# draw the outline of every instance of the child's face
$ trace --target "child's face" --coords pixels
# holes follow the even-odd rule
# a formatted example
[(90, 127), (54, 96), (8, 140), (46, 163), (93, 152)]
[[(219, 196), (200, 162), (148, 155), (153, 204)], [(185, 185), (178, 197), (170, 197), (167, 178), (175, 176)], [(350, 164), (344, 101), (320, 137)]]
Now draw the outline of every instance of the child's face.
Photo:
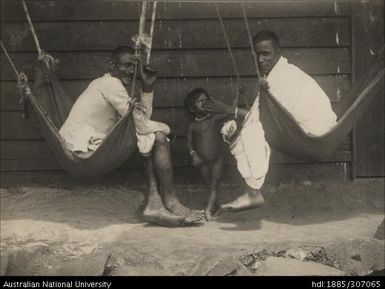
[(207, 95), (202, 93), (195, 101), (194, 104), (194, 112), (197, 113), (206, 113), (203, 109), (202, 107), (205, 102), (209, 99)]

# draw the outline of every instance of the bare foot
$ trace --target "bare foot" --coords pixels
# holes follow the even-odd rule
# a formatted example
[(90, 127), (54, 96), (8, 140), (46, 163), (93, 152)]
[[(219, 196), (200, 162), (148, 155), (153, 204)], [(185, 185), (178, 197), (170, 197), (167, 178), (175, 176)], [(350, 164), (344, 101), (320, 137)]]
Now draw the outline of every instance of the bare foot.
[(215, 220), (214, 214), (213, 213), (217, 211), (220, 206), (215, 202), (212, 205), (208, 204), (204, 212), (205, 213), (205, 217), (208, 222), (211, 222)]
[(203, 224), (203, 222), (200, 218), (196, 217), (178, 216), (171, 213), (164, 208), (160, 208), (156, 209), (147, 208), (143, 211), (143, 215), (145, 219), (151, 223), (154, 223), (163, 226), (170, 227), (174, 227), (188, 225), (198, 225)]
[(184, 206), (180, 203), (178, 199), (174, 198), (172, 198), (167, 201), (165, 201), (165, 206), (167, 209), (168, 210), (173, 213), (180, 216), (188, 216), (199, 215), (203, 215), (203, 211), (195, 210), (188, 208)]
[(188, 226), (187, 225), (193, 226), (194, 224), (195, 226), (199, 225), (203, 225), (205, 221), (205, 219), (203, 215), (195, 214), (196, 215), (185, 216), (185, 217), (184, 221), (182, 225)]
[(215, 212), (214, 216), (217, 216), (224, 212), (224, 211), (228, 211), (235, 212), (247, 210), (254, 209), (264, 204), (264, 199), (262, 195), (260, 190), (254, 190), (248, 189), (248, 191), (233, 201), (229, 203), (220, 205), (218, 210)]
[(204, 213), (205, 213), (205, 217), (208, 222), (211, 222), (215, 220), (214, 216), (213, 218), (212, 210), (208, 210), (206, 209)]

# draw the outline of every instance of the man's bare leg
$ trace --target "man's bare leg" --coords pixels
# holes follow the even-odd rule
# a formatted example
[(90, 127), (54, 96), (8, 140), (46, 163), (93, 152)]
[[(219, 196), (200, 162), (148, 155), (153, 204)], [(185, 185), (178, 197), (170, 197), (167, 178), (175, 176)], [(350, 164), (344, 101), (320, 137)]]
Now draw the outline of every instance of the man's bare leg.
[(194, 210), (187, 208), (180, 203), (176, 196), (173, 177), (173, 171), (170, 150), (166, 135), (160, 132), (156, 132), (156, 138), (153, 150), (154, 164), (155, 172), (163, 193), (163, 198), (165, 206), (168, 210), (177, 215), (186, 216), (202, 215), (202, 212)]
[(233, 201), (225, 204), (222, 204), (214, 215), (217, 216), (225, 211), (228, 211), (235, 212), (247, 210), (254, 209), (264, 204), (264, 199), (263, 197), (260, 189), (255, 189), (248, 187), (245, 193)]
[(154, 168), (152, 156), (146, 158), (146, 172), (148, 179), (149, 186), (149, 190), (146, 207), (143, 212), (143, 215), (145, 219), (152, 223), (155, 223), (163, 226), (174, 227), (182, 225), (190, 225), (195, 224), (199, 222), (193, 218), (187, 218), (184, 216), (178, 216), (173, 214), (163, 207), (162, 200), (161, 200), (158, 189), (156, 177), (154, 173)]

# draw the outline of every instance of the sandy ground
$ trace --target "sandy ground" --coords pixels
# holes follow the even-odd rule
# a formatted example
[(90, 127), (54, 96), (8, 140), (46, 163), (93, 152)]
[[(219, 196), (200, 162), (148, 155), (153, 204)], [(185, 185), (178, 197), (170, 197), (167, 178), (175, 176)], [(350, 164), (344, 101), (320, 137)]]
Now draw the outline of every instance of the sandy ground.
[[(57, 185), (20, 184), (3, 186), (1, 193), (1, 275), (246, 275), (365, 275), (384, 268), (384, 232), (379, 230), (384, 219), (384, 179), (350, 181), (341, 183), (312, 183), (308, 182), (265, 186), (264, 193), (267, 202), (262, 208), (246, 212), (223, 214), (214, 221), (199, 227), (177, 228), (166, 228), (148, 224), (141, 216), (147, 186), (139, 184), (122, 183), (113, 185), (64, 183)], [(204, 208), (206, 196), (204, 185), (177, 185), (178, 195), (182, 203), (192, 208)], [(236, 197), (243, 190), (240, 186), (228, 184), (221, 187), (220, 201), (227, 201)]]

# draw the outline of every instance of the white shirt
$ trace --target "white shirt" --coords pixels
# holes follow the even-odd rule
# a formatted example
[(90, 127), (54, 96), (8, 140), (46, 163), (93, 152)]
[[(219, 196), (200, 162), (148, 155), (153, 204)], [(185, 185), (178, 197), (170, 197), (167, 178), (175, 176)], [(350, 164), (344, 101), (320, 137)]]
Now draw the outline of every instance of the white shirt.
[[(64, 123), (59, 132), (66, 142), (71, 151), (77, 151), (86, 152), (89, 150), (95, 150), (119, 119), (126, 114), (132, 101), (125, 88), (119, 79), (114, 77), (109, 73), (103, 74), (103, 76), (92, 81), (86, 89), (75, 102), (67, 119)], [(153, 92), (149, 93), (142, 93), (142, 99), (148, 98), (152, 100)]]

